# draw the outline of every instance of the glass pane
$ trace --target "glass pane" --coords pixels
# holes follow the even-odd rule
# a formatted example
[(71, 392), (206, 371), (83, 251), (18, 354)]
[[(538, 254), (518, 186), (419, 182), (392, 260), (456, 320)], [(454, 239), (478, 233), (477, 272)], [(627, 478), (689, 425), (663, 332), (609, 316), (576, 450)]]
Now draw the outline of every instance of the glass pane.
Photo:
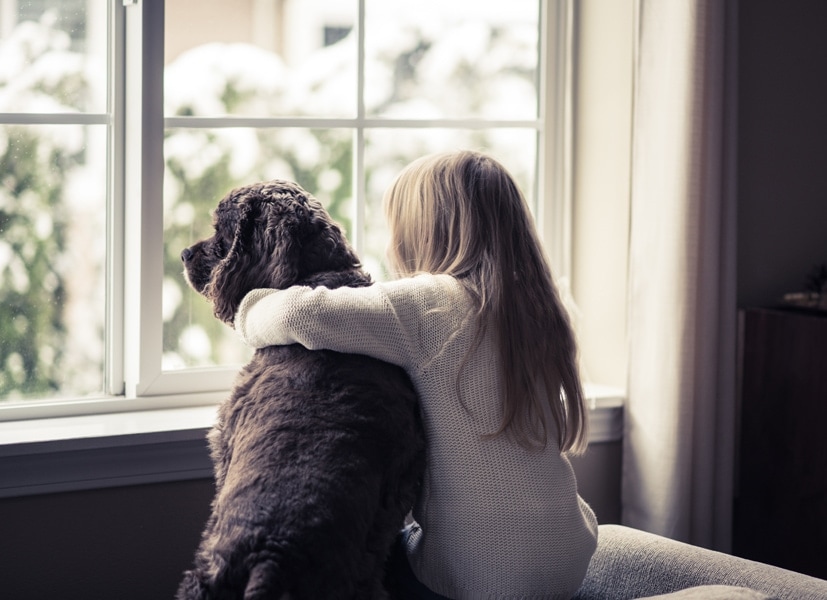
[(0, 399), (13, 399), (79, 396), (103, 392), (106, 228), (106, 126), (52, 125), (48, 126), (0, 126)]
[(365, 49), (365, 103), (368, 116), (413, 119), (455, 118), (534, 119), (538, 113), (537, 76), (539, 21), (537, 0), (450, 0), (422, 0), (416, 3), (405, 0), (366, 0)]
[(192, 0), (174, 0), (166, 3), (165, 56), (165, 116), (216, 116), (229, 115), (271, 117), (288, 116), (353, 117), (356, 113), (356, 0), (303, 0), (299, 3), (262, 0), (241, 3)]
[(163, 291), (164, 345), (163, 369), (170, 369), (245, 362), (250, 352), (229, 327), (215, 318), (207, 301), (189, 288), (182, 274), (181, 251), (196, 241), (210, 235), (212, 230), (211, 212), (228, 192), (235, 187), (269, 179), (284, 179), (296, 181), (323, 203), (337, 222), (349, 233), (351, 226), (352, 200), (352, 163), (353, 131), (346, 129), (322, 130), (298, 129), (258, 129), (240, 128), (198, 129), (167, 129), (165, 143), (164, 217), (165, 275)]
[(368, 130), (365, 135), (366, 194), (365, 217), (366, 230), (361, 255), (366, 268), (376, 279), (383, 280), (389, 277), (385, 262), (385, 251), (389, 238), (382, 203), (384, 193), (401, 169), (414, 160), (428, 154), (466, 148), (486, 152), (501, 162), (515, 178), (530, 205), (535, 207), (537, 131), (530, 129), (458, 130), (452, 129), (417, 129), (378, 129)]
[(83, 112), (102, 113), (106, 111), (107, 2), (89, 2), (85, 0), (40, 0), (24, 2), (0, 2), (0, 112), (49, 113)]

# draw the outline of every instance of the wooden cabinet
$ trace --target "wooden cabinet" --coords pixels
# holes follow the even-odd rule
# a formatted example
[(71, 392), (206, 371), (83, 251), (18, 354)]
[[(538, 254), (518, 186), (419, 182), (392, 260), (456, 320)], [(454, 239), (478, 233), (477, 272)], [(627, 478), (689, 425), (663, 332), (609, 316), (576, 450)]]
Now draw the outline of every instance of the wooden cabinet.
[(738, 447), (733, 550), (736, 555), (827, 579), (827, 313), (764, 309), (746, 309), (740, 315), (740, 440)]

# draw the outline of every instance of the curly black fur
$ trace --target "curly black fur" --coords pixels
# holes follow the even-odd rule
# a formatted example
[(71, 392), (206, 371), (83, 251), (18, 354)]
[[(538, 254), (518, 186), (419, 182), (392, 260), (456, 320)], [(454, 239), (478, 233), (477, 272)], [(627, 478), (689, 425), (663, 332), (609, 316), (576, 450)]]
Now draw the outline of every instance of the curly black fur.
[[(260, 349), (241, 372), (229, 398), (219, 408), (218, 423), (208, 436), (215, 468), (216, 494), (193, 570), (187, 571), (177, 593), (178, 600), (283, 599), (298, 600), (377, 599), (388, 597), (383, 585), (384, 566), (392, 543), (412, 504), (424, 467), (424, 440), (417, 401), (410, 381), (402, 369), (364, 356), (309, 350), (295, 345)], [(343, 234), (318, 201), (294, 183), (276, 180), (232, 190), (220, 203), (214, 215), (214, 235), (183, 251), (182, 256), (189, 285), (212, 301), (216, 317), (230, 324), (243, 296), (253, 288), (283, 288), (296, 284), (330, 287), (371, 285)]]

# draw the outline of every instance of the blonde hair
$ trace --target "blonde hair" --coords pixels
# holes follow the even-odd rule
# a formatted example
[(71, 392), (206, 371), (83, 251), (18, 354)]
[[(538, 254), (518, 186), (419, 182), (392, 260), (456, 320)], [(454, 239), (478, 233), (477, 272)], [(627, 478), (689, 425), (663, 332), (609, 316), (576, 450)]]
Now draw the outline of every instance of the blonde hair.
[(578, 370), (575, 336), (542, 252), (529, 209), (515, 181), (501, 164), (485, 154), (469, 151), (424, 156), (404, 169), (385, 194), (385, 209), (392, 236), (388, 256), (392, 267), (402, 276), (422, 272), (450, 274), (462, 282), (475, 299), (480, 325), (476, 341), (480, 342), (486, 327), (492, 327), (497, 338), (504, 383), (503, 421), (494, 435), (506, 432), (525, 447), (547, 444), (549, 424), (546, 417), (547, 405), (557, 428), (560, 451), (578, 453), (586, 448), (587, 413)]

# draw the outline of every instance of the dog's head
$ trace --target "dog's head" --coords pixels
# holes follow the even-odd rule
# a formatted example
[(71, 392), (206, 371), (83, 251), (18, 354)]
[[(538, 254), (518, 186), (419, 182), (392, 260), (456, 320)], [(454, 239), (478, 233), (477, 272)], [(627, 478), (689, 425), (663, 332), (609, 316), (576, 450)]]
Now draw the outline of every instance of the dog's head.
[(339, 227), (316, 199), (294, 182), (274, 180), (235, 189), (221, 200), (213, 215), (214, 235), (183, 250), (181, 255), (187, 280), (192, 287), (212, 302), (215, 315), (224, 322), (231, 323), (240, 302), (246, 293), (255, 288), (284, 288), (300, 282), (317, 273), (359, 269), (359, 261)]

